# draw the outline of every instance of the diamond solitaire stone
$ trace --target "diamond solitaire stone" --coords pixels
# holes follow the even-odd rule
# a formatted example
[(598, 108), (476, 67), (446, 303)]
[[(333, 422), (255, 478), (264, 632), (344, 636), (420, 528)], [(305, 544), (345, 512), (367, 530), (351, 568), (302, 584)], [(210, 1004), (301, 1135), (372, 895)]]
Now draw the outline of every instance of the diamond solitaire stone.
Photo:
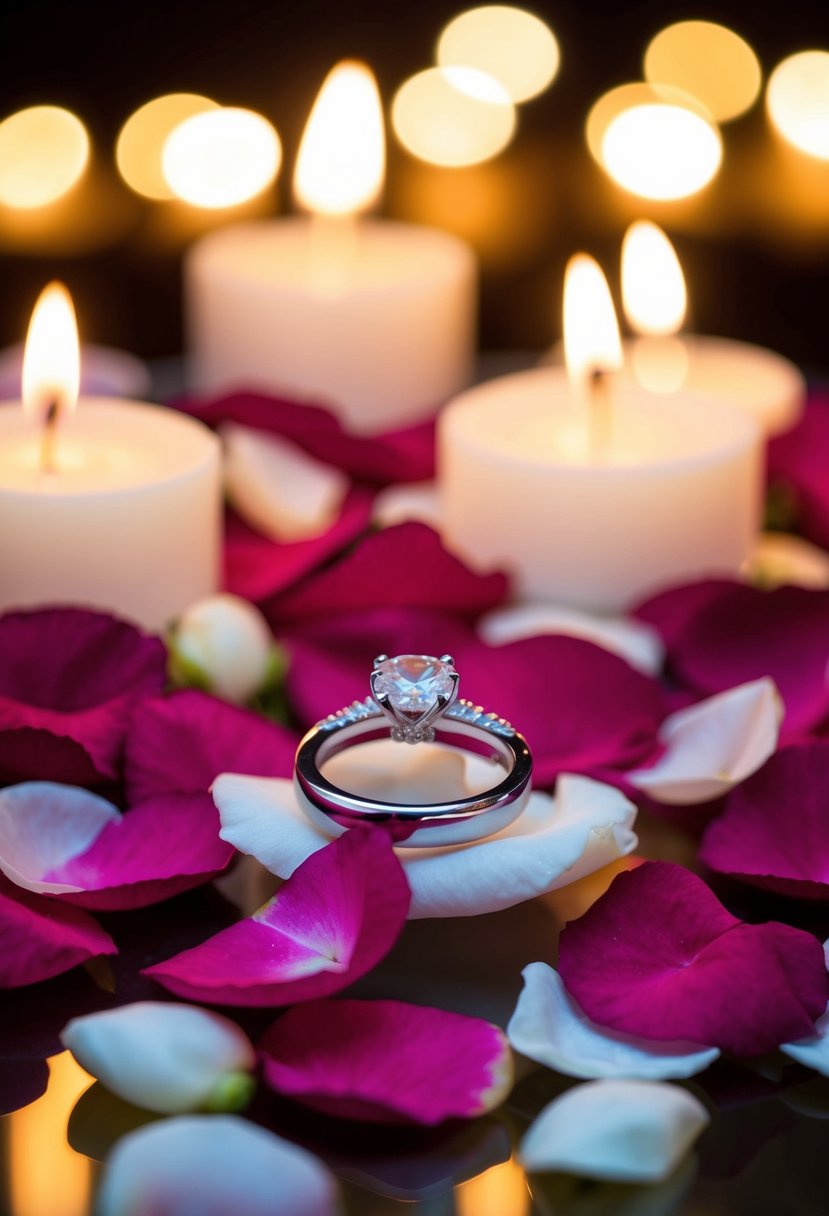
[(454, 686), (454, 668), (448, 663), (435, 657), (423, 655), (403, 655), (383, 660), (376, 664), (372, 686), (375, 697), (388, 697), (392, 708), (404, 717), (417, 718), (426, 713), (436, 705), (440, 696), (452, 698)]

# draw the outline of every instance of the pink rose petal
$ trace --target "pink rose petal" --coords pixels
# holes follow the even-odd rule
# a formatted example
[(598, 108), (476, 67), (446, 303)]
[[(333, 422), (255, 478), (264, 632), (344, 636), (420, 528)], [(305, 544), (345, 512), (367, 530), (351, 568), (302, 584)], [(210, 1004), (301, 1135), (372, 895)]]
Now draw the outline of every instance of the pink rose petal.
[(768, 478), (772, 487), (780, 486), (794, 496), (798, 531), (824, 548), (829, 548), (829, 486), (826, 475), (829, 464), (829, 395), (823, 393), (812, 396), (799, 423), (789, 431), (772, 439), (768, 448)]
[(9, 782), (31, 778), (88, 784), (116, 777), (131, 709), (137, 699), (161, 691), (166, 677), (166, 651), (161, 641), (110, 615), (76, 608), (53, 608), (9, 613), (0, 618), (0, 781)]
[(142, 803), (123, 815), (107, 801), (83, 789), (44, 782), (30, 782), (0, 790), (0, 869), (19, 886), (39, 894), (48, 894), (85, 907), (106, 910), (148, 905), (209, 880), (227, 866), (235, 850), (220, 839), (218, 816), (209, 794), (171, 794)]
[(262, 716), (196, 690), (182, 690), (164, 698), (147, 699), (136, 708), (127, 742), (124, 774), (131, 802), (143, 801), (168, 792), (206, 792), (217, 775), (228, 768), (260, 776), (279, 776), (292, 774), (297, 737), (285, 727), (266, 720)]
[[(707, 602), (700, 603), (695, 588), (687, 590), (695, 607), (667, 637), (670, 667), (682, 682), (700, 694), (713, 694), (762, 677), (770, 677), (776, 684), (786, 706), (784, 733), (788, 738), (816, 728), (829, 714), (829, 682), (826, 675), (829, 662), (829, 592), (786, 586), (768, 592), (744, 585), (720, 585), (715, 594), (708, 583)], [(646, 620), (658, 625), (652, 614), (639, 610)]]
[(814, 742), (786, 748), (776, 753), (760, 771), (733, 791), (726, 802), (724, 813), (707, 828), (700, 851), (701, 860), (711, 869), (796, 898), (829, 900), (829, 816), (827, 812), (827, 791), (829, 787), (829, 742)]
[(330, 528), (319, 535), (303, 540), (279, 543), (252, 529), (233, 512), (229, 511), (226, 518), (224, 553), (224, 587), (231, 592), (258, 603), (284, 591), (344, 550), (369, 528), (371, 516), (371, 494), (356, 487), (348, 495), (339, 515)]
[(310, 1000), (343, 989), (375, 966), (387, 954), (401, 932), (407, 915), (411, 895), (401, 866), (383, 832), (353, 830), (306, 859), (270, 902), (252, 917), (231, 926), (196, 947), (147, 969), (145, 973), (179, 996), (198, 1001), (234, 1005), (275, 1006)]
[(86, 912), (22, 890), (2, 879), (0, 883), (0, 988), (14, 988), (39, 982), (60, 974), (94, 957), (117, 953), (115, 943)]
[(470, 570), (456, 557), (445, 549), (437, 533), (421, 522), (409, 522), (368, 535), (350, 552), (334, 564), (309, 578), (300, 586), (271, 602), (267, 611), (271, 621), (281, 624), (342, 612), (369, 610), (378, 605), (427, 608), (446, 611), (469, 617), (491, 609), (505, 599), (508, 587), (506, 576), (499, 574), (480, 575)]
[(594, 1023), (645, 1038), (664, 1040), (682, 1039), (744, 1055), (762, 1054), (784, 1042), (814, 1034), (814, 1020), (823, 1013), (829, 994), (829, 982), (821, 944), (809, 934), (778, 922), (753, 925), (740, 922), (723, 907), (703, 881), (679, 865), (651, 861), (616, 878), (609, 889), (581, 918), (566, 925), (561, 937), (559, 970), (569, 992)]
[(287, 1012), (273, 1024), (260, 1043), (265, 1079), (276, 1092), (326, 1114), (362, 1121), (435, 1125), (449, 1118), (473, 1118), (494, 1109), (507, 1095), (512, 1085), (512, 1061), (505, 1035), (499, 1028), (480, 1019), (392, 1000), (366, 1001), (340, 999), (314, 1002)]
[(177, 402), (177, 407), (214, 427), (228, 421), (280, 435), (291, 440), (317, 459), (340, 468), (358, 480), (379, 485), (402, 481), (418, 481), (430, 478), (434, 472), (434, 419), (377, 436), (359, 437), (346, 432), (332, 413), (318, 405), (272, 397), (252, 392), (239, 392), (222, 397), (204, 400), (192, 399)]

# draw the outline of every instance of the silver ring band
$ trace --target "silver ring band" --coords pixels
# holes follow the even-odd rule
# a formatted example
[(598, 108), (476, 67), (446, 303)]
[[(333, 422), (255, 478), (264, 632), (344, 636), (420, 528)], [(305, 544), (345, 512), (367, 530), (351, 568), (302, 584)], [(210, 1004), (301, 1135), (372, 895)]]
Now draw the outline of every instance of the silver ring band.
[(428, 739), (442, 734), (464, 742), (466, 749), (489, 755), (506, 771), (503, 779), (490, 790), (465, 798), (418, 806), (389, 803), (364, 797), (339, 788), (322, 775), (320, 769), (328, 759), (356, 743), (389, 736), (388, 715), (373, 696), (331, 715), (311, 729), (301, 741), (296, 755), (295, 786), (299, 802), (308, 817), (330, 835), (332, 827), (343, 829), (369, 824), (379, 825), (389, 832), (395, 845), (403, 847), (433, 847), (468, 843), (498, 832), (519, 816), (529, 798), (533, 759), (525, 739), (508, 722), (466, 701), (455, 701), (439, 716), (430, 718)]

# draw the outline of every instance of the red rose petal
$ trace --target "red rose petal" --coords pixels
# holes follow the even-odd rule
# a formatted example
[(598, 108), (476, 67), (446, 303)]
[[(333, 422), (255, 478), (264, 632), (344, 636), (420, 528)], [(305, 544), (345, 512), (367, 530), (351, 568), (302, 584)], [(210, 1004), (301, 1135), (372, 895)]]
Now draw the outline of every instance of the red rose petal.
[(315, 1002), (287, 1012), (267, 1031), (260, 1044), (265, 1078), (275, 1091), (323, 1113), (361, 1121), (434, 1125), (450, 1118), (474, 1118), (494, 1108), (508, 1094), (513, 1077), (509, 1047), (502, 1030), (480, 1019), (397, 1001), (328, 1000)]
[(314, 999), (341, 990), (374, 967), (387, 954), (401, 932), (407, 916), (411, 892), (387, 836), (380, 830), (352, 830), (312, 855), (299, 866), (270, 903), (252, 917), (231, 926), (199, 945), (144, 971), (175, 994), (191, 1000), (230, 1005), (276, 1006)]
[(829, 817), (827, 813), (827, 791), (829, 787), (829, 742), (815, 742), (785, 748), (772, 757), (760, 771), (736, 788), (729, 796), (723, 814), (709, 826), (702, 841), (700, 856), (708, 868), (796, 898), (829, 899)]
[(581, 918), (566, 925), (561, 937), (559, 969), (569, 992), (591, 1020), (603, 1026), (651, 1039), (670, 1040), (682, 1039), (744, 1055), (759, 1054), (814, 1033), (814, 1020), (824, 1012), (829, 994), (829, 980), (821, 944), (808, 933), (774, 922), (754, 926), (739, 921), (723, 907), (703, 881), (679, 865), (653, 861), (617, 877), (607, 892)]

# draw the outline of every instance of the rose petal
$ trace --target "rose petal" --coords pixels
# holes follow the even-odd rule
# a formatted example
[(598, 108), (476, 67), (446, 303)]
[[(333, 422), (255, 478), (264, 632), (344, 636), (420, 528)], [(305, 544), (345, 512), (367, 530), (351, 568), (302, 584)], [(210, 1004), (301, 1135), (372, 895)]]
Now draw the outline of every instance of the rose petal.
[(587, 1177), (628, 1182), (658, 1182), (671, 1175), (710, 1120), (702, 1103), (686, 1090), (653, 1080), (595, 1080), (572, 1088), (548, 1105), (540, 1114), (520, 1144), (519, 1159), (526, 1170), (533, 1172), (561, 1171)]
[(93, 957), (117, 953), (117, 949), (113, 941), (87, 913), (20, 889), (3, 880), (0, 884), (0, 938), (4, 946), (0, 954), (0, 988), (15, 988), (45, 980), (69, 970)]
[(217, 1014), (193, 1006), (143, 1001), (70, 1020), (62, 1032), (61, 1041), (82, 1067), (116, 1095), (140, 1107), (166, 1114), (175, 1114), (221, 1104), (229, 1095), (240, 1074), (250, 1073), (255, 1064), (255, 1052), (245, 1033), (233, 1022)]
[(673, 587), (648, 598), (631, 611), (634, 618), (646, 623), (656, 630), (670, 653), (680, 643), (686, 629), (700, 611), (738, 585), (734, 580), (712, 579)]
[(656, 630), (631, 618), (597, 616), (558, 605), (539, 603), (523, 603), (501, 609), (489, 614), (479, 623), (478, 630), (482, 639), (493, 647), (532, 637), (551, 634), (580, 638), (610, 651), (644, 674), (654, 676), (659, 674), (664, 660), (664, 648)]
[(317, 1159), (304, 1150), (237, 1116), (181, 1116), (156, 1122), (128, 1134), (117, 1145), (105, 1168), (97, 1202), (98, 1216), (178, 1216), (196, 1212), (201, 1216), (228, 1216), (232, 1211), (250, 1216), (337, 1216), (341, 1212), (334, 1179)]
[(240, 704), (247, 702), (265, 687), (279, 658), (274, 639), (262, 613), (249, 601), (227, 593), (206, 596), (192, 603), (175, 623), (168, 636), (172, 677), (177, 683), (197, 685), (224, 699)]
[(584, 1078), (619, 1077), (657, 1080), (692, 1076), (708, 1067), (720, 1054), (717, 1048), (700, 1048), (694, 1044), (678, 1042), (661, 1043), (604, 1030), (592, 1023), (568, 994), (557, 972), (543, 962), (535, 962), (523, 969), (524, 987), (507, 1029), (507, 1035), (514, 1049), (529, 1058), (566, 1075)]
[(161, 691), (166, 677), (166, 651), (159, 639), (147, 636), (133, 626), (110, 615), (73, 608), (63, 608), (7, 613), (0, 622), (0, 782), (12, 782), (29, 778), (73, 781), (84, 784), (116, 777), (132, 705), (138, 698)]
[(660, 727), (659, 739), (665, 750), (661, 758), (652, 766), (629, 774), (630, 783), (656, 800), (671, 805), (692, 805), (718, 798), (758, 770), (775, 751), (784, 708), (772, 680), (762, 679), (725, 692), (669, 716)]
[(0, 791), (0, 869), (12, 882), (33, 892), (52, 894), (79, 889), (75, 884), (43, 881), (45, 875), (88, 850), (109, 823), (121, 821), (121, 813), (110, 802), (83, 789), (49, 782), (26, 782)]
[(780, 1050), (799, 1063), (820, 1073), (825, 1076), (829, 1076), (829, 1005), (827, 1010), (817, 1021), (815, 1035), (797, 1042), (781, 1044)]
[[(399, 853), (412, 894), (410, 918), (475, 915), (505, 909), (582, 877), (636, 848), (637, 839), (632, 829), (636, 809), (618, 790), (575, 775), (559, 778), (556, 800), (534, 793), (521, 816), (501, 833), (472, 844), (444, 849), (404, 849)], [(292, 781), (258, 779), (226, 774), (216, 781), (213, 792), (222, 823), (222, 837), (244, 853), (250, 853), (279, 877), (288, 877), (302, 861), (324, 846), (329, 839), (313, 825), (298, 806)]]
[(379, 485), (402, 481), (419, 481), (432, 477), (434, 472), (434, 419), (372, 437), (354, 435), (344, 430), (336, 417), (326, 409), (309, 403), (292, 401), (249, 392), (242, 392), (208, 400), (192, 399), (178, 402), (178, 407), (215, 427), (228, 421), (281, 436), (294, 442), (315, 458), (344, 471), (359, 480)]
[(138, 706), (132, 720), (125, 761), (125, 776), (130, 800), (134, 802), (145, 800), (167, 792), (205, 792), (219, 773), (230, 767), (258, 775), (286, 775), (292, 772), (297, 739), (290, 731), (255, 714), (195, 690), (182, 690), (167, 697), (147, 699)]
[(722, 815), (707, 828), (699, 855), (708, 868), (793, 897), (829, 899), (829, 823), (826, 812), (826, 791), (829, 786), (829, 743), (821, 742), (788, 747), (775, 754), (764, 768), (730, 795)]
[(507, 579), (501, 574), (477, 575), (445, 549), (436, 533), (424, 524), (412, 522), (367, 535), (353, 550), (331, 566), (310, 577), (299, 587), (287, 592), (269, 605), (270, 620), (279, 622), (304, 621), (315, 616), (373, 608), (377, 605), (443, 609), (462, 615), (473, 616), (500, 603), (507, 594)]
[(238, 1005), (280, 1005), (317, 998), (342, 989), (373, 968), (387, 954), (403, 929), (409, 904), (409, 891), (404, 874), (383, 832), (371, 830), (349, 832), (310, 857), (296, 871), (275, 897), (252, 917), (235, 924), (199, 945), (144, 971), (173, 992), (191, 999)]
[(49, 1069), (46, 1060), (12, 1059), (0, 1058), (0, 1117), (9, 1114), (34, 1102), (46, 1091), (49, 1079)]
[(765, 589), (786, 585), (817, 589), (829, 589), (829, 554), (801, 537), (782, 532), (765, 532), (760, 537), (742, 570), (745, 579), (756, 586)]
[(351, 489), (344, 502), (341, 513), (329, 529), (316, 536), (301, 540), (279, 543), (251, 528), (231, 510), (226, 516), (224, 544), (224, 583), (226, 590), (250, 601), (260, 603), (288, 589), (349, 546), (369, 528), (371, 519), (371, 493), (359, 487)]
[(798, 531), (825, 549), (829, 546), (829, 489), (826, 483), (826, 470), (829, 457), (829, 397), (825, 394), (816, 394), (810, 397), (800, 422), (784, 434), (773, 437), (768, 446), (768, 477), (772, 486), (782, 486), (794, 499)]
[(349, 485), (348, 477), (338, 469), (318, 461), (290, 441), (274, 434), (233, 423), (224, 423), (218, 428), (224, 449), (224, 476), (227, 495), (237, 512), (255, 529), (276, 541), (288, 542), (316, 536), (330, 528), (340, 513)]
[(739, 1055), (756, 1055), (775, 1048), (780, 1043), (810, 1035), (829, 998), (829, 981), (820, 944), (810, 934), (776, 922), (756, 925), (742, 923), (725, 910), (704, 882), (683, 867), (665, 862), (650, 862), (617, 877), (607, 892), (580, 919), (567, 923), (560, 938), (559, 970), (568, 990), (590, 1019), (600, 1025), (650, 1039), (680, 1039), (719, 1047)]
[(439, 492), (436, 483), (432, 481), (387, 486), (380, 491), (374, 499), (373, 510), (373, 521), (377, 527), (386, 528), (413, 521), (424, 523), (437, 532), (440, 532), (441, 516)]
[(448, 1118), (473, 1118), (495, 1108), (508, 1095), (513, 1081), (512, 1058), (503, 1031), (484, 1020), (396, 1001), (337, 1000), (314, 1002), (287, 1012), (268, 1030), (260, 1043), (265, 1080), (279, 1093), (326, 1114), (363, 1121), (436, 1125)]

